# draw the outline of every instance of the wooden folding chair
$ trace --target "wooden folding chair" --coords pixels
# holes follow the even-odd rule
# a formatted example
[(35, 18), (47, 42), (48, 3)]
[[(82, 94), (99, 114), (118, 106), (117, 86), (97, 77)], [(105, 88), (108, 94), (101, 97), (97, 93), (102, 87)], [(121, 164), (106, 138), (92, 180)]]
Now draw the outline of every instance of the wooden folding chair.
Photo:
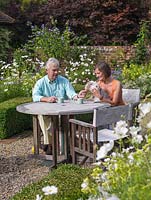
[[(115, 134), (113, 130), (105, 128), (106, 129), (100, 129), (101, 126), (114, 124), (119, 121), (122, 120), (128, 121), (132, 119), (131, 106), (129, 105), (122, 105), (124, 106), (119, 106), (97, 109), (94, 110), (93, 118), (93, 122), (92, 124), (81, 121), (75, 119), (71, 119), (69, 120), (70, 124), (71, 140), (71, 147), (72, 163), (74, 164), (79, 164), (82, 165), (89, 159), (90, 162), (95, 162), (96, 158), (97, 146), (99, 146), (100, 142), (106, 142), (112, 140), (117, 140), (121, 139), (121, 136)], [(78, 163), (78, 159), (81, 155), (82, 159), (79, 163)]]
[(124, 102), (128, 103), (126, 104), (131, 104), (132, 114), (133, 118), (132, 116), (132, 121), (130, 122), (128, 122), (132, 125), (134, 121), (134, 119), (136, 119), (138, 109), (137, 109), (140, 102), (140, 91), (139, 87), (138, 89), (127, 89), (123, 88), (122, 91), (122, 95)]

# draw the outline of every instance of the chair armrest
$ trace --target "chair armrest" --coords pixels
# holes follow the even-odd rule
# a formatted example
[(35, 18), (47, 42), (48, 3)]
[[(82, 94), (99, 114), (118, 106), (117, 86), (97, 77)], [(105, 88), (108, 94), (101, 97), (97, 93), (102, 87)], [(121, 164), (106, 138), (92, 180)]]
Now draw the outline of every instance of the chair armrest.
[(75, 124), (79, 125), (90, 128), (94, 128), (94, 126), (92, 124), (78, 120), (74, 119), (70, 119), (69, 122)]
[(141, 102), (134, 102), (136, 103), (132, 103), (132, 106), (133, 108), (138, 106), (140, 103)]
[(129, 104), (133, 110), (136, 106), (137, 108), (140, 103), (141, 102), (139, 102), (135, 102), (133, 103), (129, 103)]

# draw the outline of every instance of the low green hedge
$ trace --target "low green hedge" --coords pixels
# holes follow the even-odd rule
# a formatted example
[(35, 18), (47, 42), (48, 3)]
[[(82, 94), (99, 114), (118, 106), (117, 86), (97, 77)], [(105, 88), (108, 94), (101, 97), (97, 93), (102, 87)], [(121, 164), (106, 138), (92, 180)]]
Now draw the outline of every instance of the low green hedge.
[(16, 97), (18, 98), (11, 99), (0, 103), (0, 138), (2, 139), (7, 138), (11, 136), (21, 132), (32, 128), (32, 116), (25, 114), (20, 113), (16, 111), (16, 106), (20, 104), (32, 101), (32, 99), (31, 98), (23, 97)]
[[(62, 164), (56, 169), (49, 173), (49, 175), (42, 180), (36, 183), (31, 184), (26, 187), (20, 192), (11, 198), (11, 200), (35, 200), (38, 193), (41, 197), (42, 195), (42, 200), (76, 200), (82, 198), (82, 199), (86, 199), (88, 198), (87, 194), (82, 193), (81, 190), (81, 185), (83, 181), (83, 179), (87, 177), (90, 173), (92, 169), (86, 168), (82, 168), (78, 166), (69, 164)], [(42, 188), (48, 186), (52, 186), (52, 185), (56, 186), (58, 189), (58, 194), (48, 195), (46, 197), (42, 191)]]

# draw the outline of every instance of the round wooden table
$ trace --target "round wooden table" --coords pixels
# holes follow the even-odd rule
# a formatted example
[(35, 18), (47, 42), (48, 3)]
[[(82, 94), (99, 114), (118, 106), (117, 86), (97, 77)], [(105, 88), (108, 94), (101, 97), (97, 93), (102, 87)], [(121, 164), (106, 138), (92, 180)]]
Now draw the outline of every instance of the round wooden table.
[[(36, 102), (32, 102), (19, 105), (16, 108), (17, 111), (25, 114), (29, 114), (33, 115), (33, 137), (35, 154), (39, 154), (39, 144), (38, 140), (40, 135), (39, 136), (39, 131), (40, 129), (37, 116), (40, 115), (47, 115), (51, 116), (52, 122), (52, 145), (53, 161), (53, 165), (55, 168), (57, 163), (58, 147), (58, 131), (59, 125), (58, 116), (62, 116), (60, 117), (66, 116), (66, 120), (67, 119), (70, 119), (67, 116), (81, 114), (89, 113), (93, 113), (94, 108), (103, 108), (108, 107), (111, 105), (107, 103), (94, 103), (93, 101), (85, 100), (84, 100), (83, 104), (78, 104), (78, 102), (76, 101), (71, 100), (67, 100), (63, 102), (65, 103), (54, 103)], [(68, 132), (69, 122), (67, 121), (64, 125), (64, 146), (66, 159), (68, 160), (69, 156), (68, 152), (68, 142), (69, 144), (68, 137)]]

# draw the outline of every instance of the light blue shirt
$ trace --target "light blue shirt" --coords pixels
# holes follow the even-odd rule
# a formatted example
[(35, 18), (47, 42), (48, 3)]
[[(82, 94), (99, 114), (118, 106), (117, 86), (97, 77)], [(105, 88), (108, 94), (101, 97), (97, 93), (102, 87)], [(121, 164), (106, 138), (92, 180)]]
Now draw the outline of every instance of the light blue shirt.
[(75, 95), (77, 95), (74, 89), (70, 83), (69, 80), (62, 76), (58, 75), (56, 79), (54, 81), (50, 81), (48, 78), (48, 75), (45, 75), (45, 76), (37, 81), (34, 87), (32, 97), (34, 102), (39, 102), (42, 97), (52, 97), (50, 96), (63, 97), (65, 99), (70, 98), (68, 99), (72, 99)]

